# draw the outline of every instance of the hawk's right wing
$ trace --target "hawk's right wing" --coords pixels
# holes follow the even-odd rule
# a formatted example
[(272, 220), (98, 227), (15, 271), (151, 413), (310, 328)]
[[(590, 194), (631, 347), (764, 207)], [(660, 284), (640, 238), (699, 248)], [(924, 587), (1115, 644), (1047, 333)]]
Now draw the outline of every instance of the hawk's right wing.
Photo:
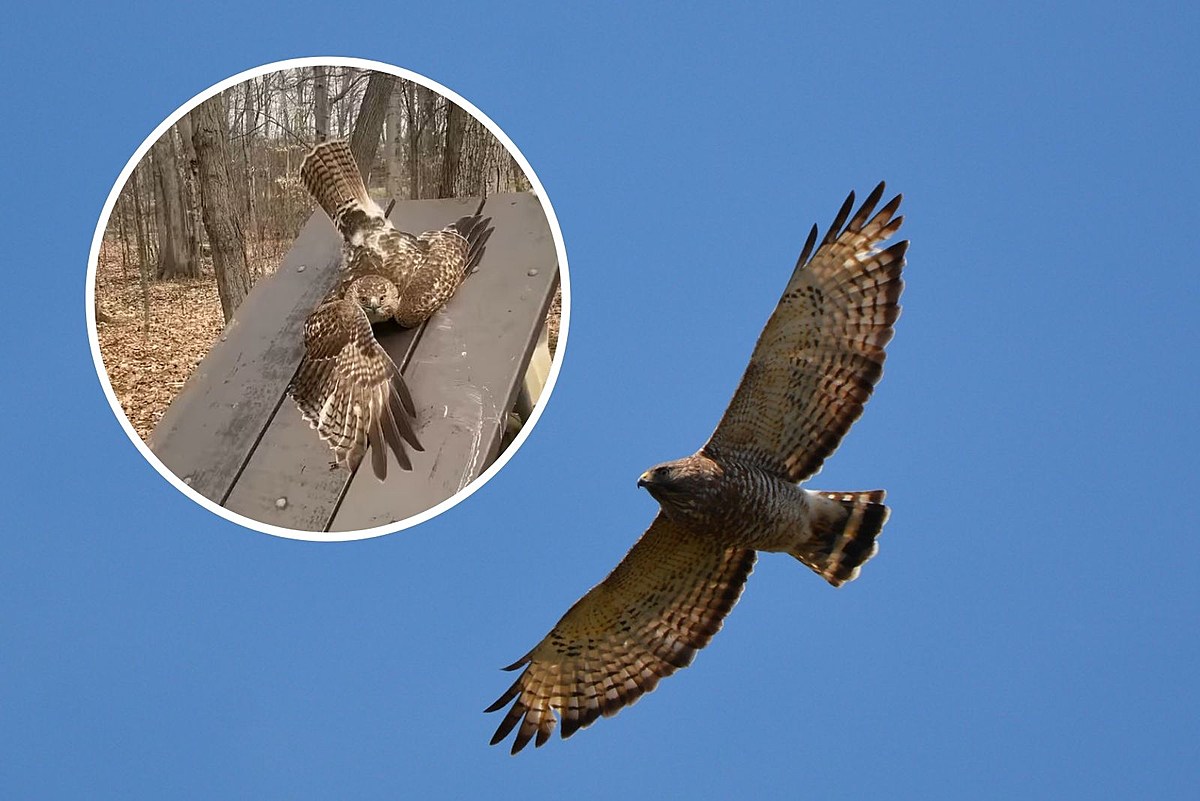
[(902, 198), (898, 195), (876, 213), (885, 186), (881, 182), (850, 219), (855, 194), (851, 193), (814, 253), (818, 229), (814, 225), (783, 296), (760, 336), (740, 385), (705, 450), (735, 457), (797, 482), (815, 474), (859, 416), (882, 372), (885, 350), (898, 315), (907, 240), (881, 250), (879, 246), (899, 229), (904, 218), (896, 215)]
[(506, 670), (526, 667), (511, 687), (486, 712), (496, 711), (514, 701), (491, 741), (495, 745), (517, 727), (512, 753), (517, 753), (536, 735), (537, 747), (549, 740), (556, 722), (555, 712), (562, 716), (564, 740), (602, 715), (611, 716), (654, 688), (660, 679), (690, 664), (696, 652), (708, 643), (738, 599), (755, 562), (754, 550), (720, 547), (716, 537), (701, 537), (685, 532), (661, 513), (608, 577), (579, 600), (531, 652)]
[(355, 470), (370, 444), (374, 474), (382, 481), (386, 476), (386, 449), (392, 450), (403, 469), (411, 469), (411, 462), (403, 446), (402, 439), (417, 451), (423, 450), (412, 427), (415, 410), (412, 398), (397, 367), (376, 340), (367, 316), (353, 300), (339, 300), (325, 303), (308, 317), (305, 324), (305, 355), (289, 389), (303, 416), (333, 451), (333, 463)]

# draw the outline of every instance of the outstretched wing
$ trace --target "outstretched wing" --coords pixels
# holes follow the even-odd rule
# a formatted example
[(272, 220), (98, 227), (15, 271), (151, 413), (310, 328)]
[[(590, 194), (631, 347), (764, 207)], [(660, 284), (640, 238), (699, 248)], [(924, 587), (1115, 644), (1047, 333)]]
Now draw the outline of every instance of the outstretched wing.
[(428, 264), (433, 272), (464, 278), (479, 262), (482, 257), (486, 244), (494, 229), (490, 224), (491, 218), (482, 216), (482, 211), (487, 199), (485, 195), (473, 215), (462, 217), (442, 230), (427, 232), (420, 236), (420, 240), (427, 253)]
[(352, 300), (326, 302), (309, 316), (305, 324), (305, 355), (289, 389), (303, 416), (333, 451), (334, 463), (355, 470), (370, 444), (373, 471), (382, 482), (386, 477), (386, 451), (391, 448), (403, 469), (411, 469), (411, 463), (401, 439), (418, 451), (423, 450), (411, 426), (415, 411), (411, 396), (395, 364), (374, 338), (370, 323), (361, 308)]
[(755, 561), (754, 550), (720, 547), (718, 537), (698, 537), (683, 531), (661, 513), (612, 573), (583, 597), (562, 618), (553, 629), (531, 652), (506, 670), (526, 668), (507, 691), (486, 712), (493, 712), (514, 701), (492, 739), (493, 746), (518, 728), (511, 752), (516, 755), (536, 734), (536, 746), (544, 745), (553, 732), (556, 711), (562, 716), (564, 740), (602, 715), (611, 716), (654, 688), (660, 679), (690, 664), (696, 652), (710, 641), (740, 596)]
[(493, 231), (490, 218), (481, 217), (483, 202), (474, 215), (462, 218), (443, 229), (425, 232), (416, 237), (422, 255), (417, 262), (406, 262), (403, 257), (388, 257), (388, 262), (403, 266), (408, 271), (405, 280), (397, 280), (397, 285), (403, 287), (401, 300), (396, 315), (397, 321), (408, 327), (418, 325), (448, 302), (462, 281), (479, 262), (484, 252), (486, 243)]
[(902, 286), (901, 273), (908, 242), (904, 240), (882, 250), (877, 247), (899, 230), (904, 217), (895, 216), (901, 201), (899, 194), (877, 212), (873, 212), (885, 189), (881, 182), (847, 223), (855, 198), (851, 193), (814, 253), (818, 230), (814, 225), (780, 302), (762, 332), (737, 391), (705, 450), (730, 455), (798, 482), (816, 473), (858, 417), (882, 374), (886, 345), (892, 337)]

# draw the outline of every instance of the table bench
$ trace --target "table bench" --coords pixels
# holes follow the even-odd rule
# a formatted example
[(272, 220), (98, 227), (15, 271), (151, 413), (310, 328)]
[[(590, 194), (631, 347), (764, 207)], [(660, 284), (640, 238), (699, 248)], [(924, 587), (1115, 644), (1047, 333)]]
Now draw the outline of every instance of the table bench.
[[(354, 475), (329, 468), (331, 452), (302, 418), (286, 389), (303, 355), (303, 322), (335, 283), (340, 263), (340, 237), (320, 210), (309, 219), (276, 272), (260, 280), (160, 421), (151, 438), (150, 448), (166, 467), (198, 493), (233, 512), (267, 524), (304, 531), (329, 532), (368, 529), (406, 519), (450, 498), (483, 472), (499, 455), (508, 413), (516, 407), (525, 412), (540, 388), (525, 389), (526, 374), (546, 375), (544, 321), (559, 278), (554, 240), (538, 199), (528, 192), (489, 196), (483, 211), (495, 227), (477, 271), (466, 279), (449, 303), (420, 328), (405, 331), (393, 323), (376, 326), (376, 336), (403, 372), (417, 405), (416, 431), (426, 451), (412, 453), (413, 470), (401, 470), (390, 453), (387, 481), (380, 483), (371, 472), (369, 455)], [(400, 230), (418, 232), (442, 227), (474, 211), (479, 199), (398, 201), (389, 217)]]

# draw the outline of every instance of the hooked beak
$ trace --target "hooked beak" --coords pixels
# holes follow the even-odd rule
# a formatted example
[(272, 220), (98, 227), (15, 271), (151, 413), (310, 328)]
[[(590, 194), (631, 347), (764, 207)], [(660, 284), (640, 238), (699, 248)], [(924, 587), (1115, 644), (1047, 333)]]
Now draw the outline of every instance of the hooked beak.
[(636, 485), (640, 488), (645, 488), (651, 486), (652, 480), (651, 471), (645, 471), (639, 478)]

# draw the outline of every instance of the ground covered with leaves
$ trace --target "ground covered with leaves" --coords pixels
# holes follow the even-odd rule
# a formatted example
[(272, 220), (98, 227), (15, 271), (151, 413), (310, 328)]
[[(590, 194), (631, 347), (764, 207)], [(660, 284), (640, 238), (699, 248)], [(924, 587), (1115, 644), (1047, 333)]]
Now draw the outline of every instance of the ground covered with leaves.
[(161, 417), (225, 327), (210, 258), (203, 258), (200, 278), (150, 281), (148, 285), (148, 320), (144, 313), (143, 294), (135, 257), (126, 262), (118, 241), (104, 241), (99, 254), (96, 277), (97, 332), (103, 362), (115, 394), (126, 416), (142, 439), (147, 441)]

